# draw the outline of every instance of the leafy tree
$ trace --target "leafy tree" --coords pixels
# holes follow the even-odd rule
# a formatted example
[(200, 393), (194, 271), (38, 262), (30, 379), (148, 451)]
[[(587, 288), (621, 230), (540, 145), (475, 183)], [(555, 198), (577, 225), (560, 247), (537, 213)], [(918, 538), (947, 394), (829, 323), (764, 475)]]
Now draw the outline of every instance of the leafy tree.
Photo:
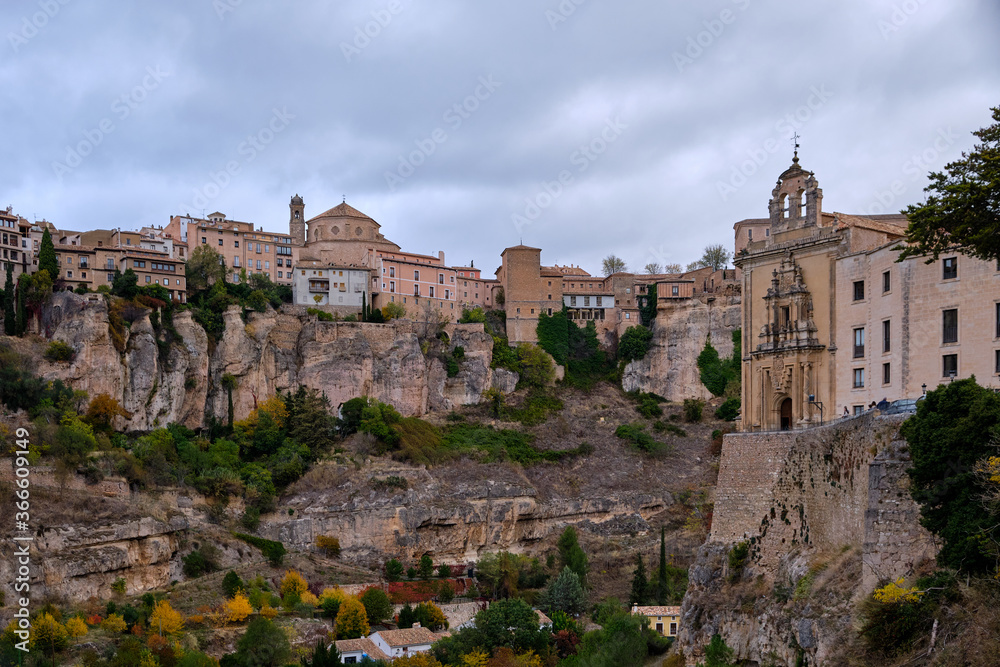
[(222, 581), (222, 588), (226, 597), (232, 597), (240, 590), (245, 589), (245, 584), (238, 574), (231, 569), (224, 577)]
[(663, 273), (672, 274), (682, 273), (682, 266), (678, 263), (670, 263), (663, 266)]
[(31, 634), (36, 645), (41, 647), (52, 658), (57, 651), (64, 650), (68, 645), (68, 634), (66, 628), (48, 612), (41, 614), (31, 622)]
[(336, 618), (337, 639), (350, 639), (363, 637), (368, 635), (370, 628), (365, 607), (357, 598), (349, 597), (342, 602)]
[(6, 267), (6, 278), (3, 296), (4, 330), (7, 336), (11, 336), (16, 335), (16, 317), (15, 310), (16, 300), (15, 289), (13, 279), (13, 264), (7, 262)]
[(74, 616), (67, 621), (65, 625), (68, 635), (73, 638), (77, 637), (84, 636), (88, 633), (88, 628), (86, 622), (78, 616)]
[(302, 657), (300, 660), (302, 667), (338, 667), (342, 664), (340, 655), (335, 644), (331, 644), (327, 649), (327, 643), (323, 638), (319, 638), (311, 658)]
[(542, 596), (542, 603), (549, 612), (561, 611), (570, 614), (578, 614), (583, 611), (586, 603), (586, 597), (582, 586), (580, 577), (572, 570), (567, 565), (558, 576), (549, 582)]
[(943, 172), (930, 172), (931, 183), (924, 190), (930, 194), (923, 203), (908, 206), (905, 212), (909, 219), (907, 234), (908, 245), (901, 248), (900, 260), (910, 256), (929, 256), (935, 261), (941, 253), (957, 251), (985, 260), (1000, 260), (1000, 217), (997, 212), (997, 203), (1000, 196), (1000, 107), (991, 108), (994, 124), (971, 133), (983, 142), (975, 145), (972, 151), (962, 153), (962, 158), (946, 165)]
[(126, 268), (124, 273), (116, 271), (111, 288), (112, 295), (121, 297), (127, 299), (132, 299), (139, 293), (138, 282), (138, 275), (130, 268)]
[(461, 318), (459, 319), (459, 323), (486, 323), (486, 315), (482, 307), (478, 306), (471, 309), (463, 308)]
[(605, 276), (610, 276), (615, 273), (627, 272), (627, 266), (625, 261), (613, 254), (610, 254), (602, 260), (602, 269)]
[(400, 319), (406, 316), (406, 312), (405, 307), (401, 304), (397, 302), (389, 302), (382, 307), (382, 315), (385, 321), (388, 321), (394, 319)]
[(360, 595), (359, 599), (365, 608), (369, 625), (375, 625), (392, 616), (392, 604), (388, 596), (381, 588), (375, 587), (369, 587)]
[(433, 575), (434, 568), (432, 559), (430, 555), (426, 554), (421, 556), (419, 563), (419, 574), (422, 579), (426, 580), (430, 579)]
[(397, 559), (393, 558), (388, 561), (385, 567), (386, 579), (391, 582), (399, 581), (402, 577), (404, 570), (403, 565)]
[(124, 633), (128, 626), (121, 614), (111, 613), (101, 622), (101, 629), (107, 633), (113, 635)]
[(911, 494), (921, 508), (921, 524), (944, 540), (937, 558), (939, 565), (969, 572), (988, 572), (997, 565), (987, 545), (1000, 542), (1000, 529), (997, 518), (982, 510), (980, 499), (986, 490), (975, 474), (976, 462), (994, 451), (990, 441), (1000, 433), (1000, 395), (977, 384), (974, 377), (939, 386), (918, 403), (917, 414), (905, 422), (899, 431), (908, 442), (913, 465), (908, 472), (912, 482)]
[(224, 281), (227, 273), (224, 257), (211, 246), (207, 245), (199, 245), (192, 252), (185, 265), (185, 270), (188, 292), (191, 298), (198, 294), (211, 288), (215, 283)]
[(660, 264), (656, 262), (652, 262), (646, 264), (644, 268), (645, 273), (651, 275), (659, 274), (662, 272), (662, 268)]
[(176, 635), (180, 634), (184, 627), (184, 620), (182, 615), (178, 611), (174, 610), (168, 601), (163, 600), (156, 603), (148, 620), (151, 631), (155, 631), (161, 635)]
[(19, 283), (18, 292), (23, 288), (23, 298), (24, 306), (35, 318), (40, 318), (41, 310), (51, 296), (53, 287), (52, 275), (47, 270), (41, 269), (33, 274), (22, 274)]
[(711, 637), (709, 645), (705, 649), (705, 662), (699, 663), (699, 667), (734, 667), (736, 663), (734, 661), (734, 651), (728, 646), (720, 635), (716, 634)]
[(544, 386), (550, 384), (554, 381), (555, 371), (552, 361), (539, 346), (531, 343), (522, 343), (517, 346), (517, 352), (523, 380), (535, 386)]
[(432, 601), (428, 601), (419, 604), (414, 611), (414, 615), (421, 625), (435, 631), (448, 626), (448, 622), (442, 610)]
[(665, 527), (661, 526), (660, 552), (659, 557), (657, 577), (657, 604), (665, 606), (668, 602), (668, 588), (667, 567), (665, 541)]
[(732, 335), (734, 345), (732, 355), (726, 359), (721, 359), (717, 351), (711, 343), (710, 339), (706, 338), (705, 346), (699, 355), (696, 362), (700, 372), (700, 379), (707, 389), (715, 396), (721, 396), (725, 394), (739, 394), (738, 386), (741, 376), (741, 344), (742, 338), (740, 330), (735, 330)]
[(236, 377), (227, 373), (222, 376), (221, 381), (222, 387), (226, 390), (228, 399), (228, 428), (229, 432), (232, 432), (234, 423), (234, 408), (232, 394), (237, 385)]
[(587, 555), (579, 544), (576, 529), (572, 526), (567, 526), (556, 543), (559, 552), (560, 562), (563, 568), (567, 567), (577, 575), (582, 586), (586, 588), (586, 578), (589, 568)]
[(53, 241), (48, 227), (46, 226), (43, 233), (39, 249), (38, 260), (38, 271), (45, 270), (54, 281), (59, 275), (59, 268)]
[(283, 578), (280, 587), (280, 591), (283, 598), (291, 600), (294, 605), (300, 600), (302, 596), (308, 589), (308, 584), (301, 574), (293, 570), (288, 570)]
[(647, 643), (642, 631), (648, 622), (646, 617), (633, 616), (618, 607), (597, 621), (604, 627), (600, 630), (587, 633), (578, 647), (579, 664), (588, 666), (643, 665), (647, 656)]
[(651, 330), (643, 326), (631, 326), (622, 335), (618, 347), (618, 355), (621, 360), (628, 362), (643, 358), (649, 350), (653, 335)]
[(101, 393), (94, 397), (89, 405), (84, 419), (97, 430), (108, 433), (113, 431), (113, 424), (116, 416), (129, 420), (132, 416), (117, 400), (106, 393)]
[(551, 316), (543, 312), (539, 316), (536, 331), (539, 346), (551, 355), (558, 365), (566, 366), (569, 353), (569, 321), (567, 309), (565, 307)]
[(541, 651), (547, 646), (549, 634), (546, 630), (540, 629), (537, 614), (523, 599), (511, 598), (494, 602), (488, 608), (477, 613), (475, 620), (476, 627), (483, 635), (484, 643), (482, 647), (491, 651), (499, 647), (505, 646), (519, 652), (531, 650)]
[(643, 605), (648, 598), (649, 582), (646, 574), (644, 562), (640, 552), (636, 557), (636, 568), (633, 576), (629, 600), (630, 604), (634, 604)]
[(240, 623), (247, 619), (253, 612), (253, 607), (250, 602), (248, 596), (244, 594), (242, 590), (237, 590), (237, 592), (228, 600), (223, 605), (225, 620), (230, 623)]
[(248, 667), (282, 667), (294, 656), (287, 637), (283, 630), (270, 620), (263, 618), (255, 618), (248, 626), (246, 632), (237, 643), (233, 664)]
[(19, 336), (23, 334), (26, 329), (26, 320), (27, 322), (24, 292), (27, 287), (22, 287), (24, 275), (23, 273), (19, 278), (15, 294), (16, 299), (15, 328), (15, 334)]
[(723, 244), (708, 245), (704, 250), (703, 256), (698, 260), (698, 264), (702, 267), (710, 267), (716, 271), (725, 268), (731, 259), (731, 255)]
[(656, 285), (651, 283), (646, 286), (646, 292), (645, 297), (640, 300), (639, 308), (640, 320), (642, 326), (651, 327), (657, 312), (657, 289)]

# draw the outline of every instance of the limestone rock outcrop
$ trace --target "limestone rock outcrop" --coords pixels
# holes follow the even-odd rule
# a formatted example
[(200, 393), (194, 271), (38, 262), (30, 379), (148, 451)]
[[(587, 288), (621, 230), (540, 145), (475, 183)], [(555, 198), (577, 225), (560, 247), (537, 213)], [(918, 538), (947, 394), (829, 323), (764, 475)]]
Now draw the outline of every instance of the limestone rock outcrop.
[(738, 296), (728, 296), (707, 303), (694, 299), (673, 303), (668, 307), (659, 309), (653, 325), (653, 336), (649, 350), (643, 358), (629, 363), (624, 370), (622, 378), (623, 389), (628, 392), (639, 391), (656, 393), (671, 401), (680, 401), (686, 398), (711, 398), (711, 395), (701, 382), (696, 360), (709, 338), (721, 357), (731, 356), (733, 347), (732, 332), (740, 327), (740, 300)]
[[(167, 345), (154, 328), (148, 313), (139, 317), (126, 330), (125, 351), (119, 354), (109, 334), (107, 305), (104, 296), (56, 293), (43, 318), (43, 329), (50, 340), (62, 340), (73, 348), (77, 356), (69, 363), (39, 361), (39, 373), (49, 379), (60, 379), (92, 396), (105, 392), (118, 399), (133, 416), (123, 427), (130, 431), (146, 431), (175, 421), (193, 429), (205, 426), (211, 416), (226, 419), (229, 399), (220, 379), (228, 373), (237, 379), (233, 393), (234, 417), (239, 420), (249, 413), (256, 401), (276, 392), (294, 390), (301, 385), (324, 392), (334, 408), (350, 398), (367, 395), (391, 404), (405, 416), (450, 410), (460, 405), (479, 403), (482, 393), (493, 385), (492, 339), (479, 324), (448, 326), (449, 350), (461, 345), (465, 353), (456, 377), (448, 377), (443, 361), (422, 351), (416, 323), (401, 319), (384, 324), (320, 321), (291, 307), (243, 316), (235, 306), (224, 312), (225, 333), (213, 346), (188, 310), (176, 313), (172, 323), (179, 339)], [(504, 371), (499, 381), (505, 385), (511, 382)]]

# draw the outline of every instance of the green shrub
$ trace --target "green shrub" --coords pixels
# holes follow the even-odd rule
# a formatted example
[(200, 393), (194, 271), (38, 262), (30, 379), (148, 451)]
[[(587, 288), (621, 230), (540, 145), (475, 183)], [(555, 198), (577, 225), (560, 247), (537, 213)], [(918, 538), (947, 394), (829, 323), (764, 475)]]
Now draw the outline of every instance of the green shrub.
[(224, 577), (222, 581), (222, 589), (227, 598), (231, 598), (240, 590), (245, 589), (245, 584), (235, 571), (230, 570)]
[(71, 346), (64, 342), (56, 339), (49, 344), (43, 356), (50, 361), (61, 362), (71, 361), (75, 357), (75, 352)]
[(482, 307), (477, 306), (472, 309), (463, 308), (462, 315), (458, 323), (486, 323), (486, 315), (482, 308)]
[(555, 368), (551, 357), (540, 347), (531, 343), (522, 343), (517, 346), (517, 355), (521, 371), (521, 379), (530, 385), (541, 387), (552, 384), (555, 377)]
[(241, 533), (234, 533), (235, 537), (253, 546), (257, 547), (268, 560), (272, 567), (279, 567), (283, 561), (283, 559), (287, 552), (281, 542), (269, 540), (254, 536)]
[(657, 395), (650, 393), (640, 393), (637, 394), (636, 400), (638, 401), (637, 410), (641, 416), (651, 419), (661, 417), (664, 411), (659, 404), (661, 401)]
[(731, 397), (726, 400), (715, 412), (715, 418), (727, 421), (733, 421), (740, 412), (741, 406), (741, 402), (739, 398)]
[(615, 434), (617, 437), (626, 441), (641, 451), (652, 454), (662, 454), (667, 453), (671, 448), (667, 445), (657, 441), (645, 431), (645, 425), (641, 424), (624, 424), (616, 427)]
[(705, 386), (715, 396), (721, 396), (729, 391), (734, 391), (728, 386), (734, 382), (737, 386), (735, 392), (729, 395), (739, 395), (738, 387), (741, 375), (741, 353), (742, 339), (740, 330), (735, 330), (732, 334), (733, 346), (733, 353), (728, 359), (721, 359), (717, 351), (708, 338), (696, 362), (700, 372), (700, 379)]
[(316, 316), (319, 321), (326, 322), (331, 322), (335, 319), (331, 313), (314, 308), (307, 308), (307, 314)]
[(684, 399), (683, 404), (683, 410), (684, 420), (689, 423), (697, 423), (703, 420), (703, 410), (705, 405), (705, 401), (700, 399)]
[(653, 335), (651, 330), (643, 326), (632, 326), (627, 329), (619, 341), (618, 352), (619, 359), (626, 362), (641, 359), (645, 356), (649, 349)]
[(730, 550), (728, 554), (729, 575), (730, 581), (734, 582), (739, 579), (749, 558), (749, 543), (745, 541), (741, 541), (733, 546)]
[(515, 372), (520, 373), (522, 369), (516, 350), (510, 346), (507, 337), (494, 335), (493, 340), (491, 368), (503, 368)]
[(369, 486), (376, 491), (384, 491), (394, 489), (398, 489), (404, 491), (408, 489), (408, 483), (405, 478), (398, 476), (389, 476), (383, 479), (373, 477), (369, 481)]
[(458, 363), (454, 357), (450, 356), (446, 359), (445, 367), (446, 365), (446, 373), (448, 378), (456, 377), (460, 371), (460, 367)]
[(536, 387), (530, 390), (522, 408), (506, 408), (506, 416), (527, 426), (539, 425), (546, 421), (550, 412), (556, 412), (562, 410), (564, 406), (563, 402), (550, 393), (540, 388)]
[(658, 420), (653, 425), (654, 431), (668, 433), (680, 437), (687, 437), (687, 432), (682, 428), (672, 423), (668, 423)]

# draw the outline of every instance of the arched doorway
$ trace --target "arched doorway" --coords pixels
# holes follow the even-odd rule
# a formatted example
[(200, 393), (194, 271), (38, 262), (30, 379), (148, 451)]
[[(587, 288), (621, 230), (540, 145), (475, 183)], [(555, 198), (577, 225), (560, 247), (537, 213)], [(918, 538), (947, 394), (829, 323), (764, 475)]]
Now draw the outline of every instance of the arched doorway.
[(792, 402), (791, 398), (785, 398), (780, 405), (780, 428), (782, 431), (791, 430), (792, 426)]

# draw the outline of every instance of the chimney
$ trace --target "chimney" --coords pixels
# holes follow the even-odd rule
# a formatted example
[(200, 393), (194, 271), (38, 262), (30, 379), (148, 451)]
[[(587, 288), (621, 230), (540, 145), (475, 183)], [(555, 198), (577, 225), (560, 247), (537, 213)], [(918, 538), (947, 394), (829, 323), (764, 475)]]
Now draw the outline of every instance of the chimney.
[(438, 255), (439, 261), (443, 266), (445, 262), (445, 255), (444, 251), (439, 251)]

